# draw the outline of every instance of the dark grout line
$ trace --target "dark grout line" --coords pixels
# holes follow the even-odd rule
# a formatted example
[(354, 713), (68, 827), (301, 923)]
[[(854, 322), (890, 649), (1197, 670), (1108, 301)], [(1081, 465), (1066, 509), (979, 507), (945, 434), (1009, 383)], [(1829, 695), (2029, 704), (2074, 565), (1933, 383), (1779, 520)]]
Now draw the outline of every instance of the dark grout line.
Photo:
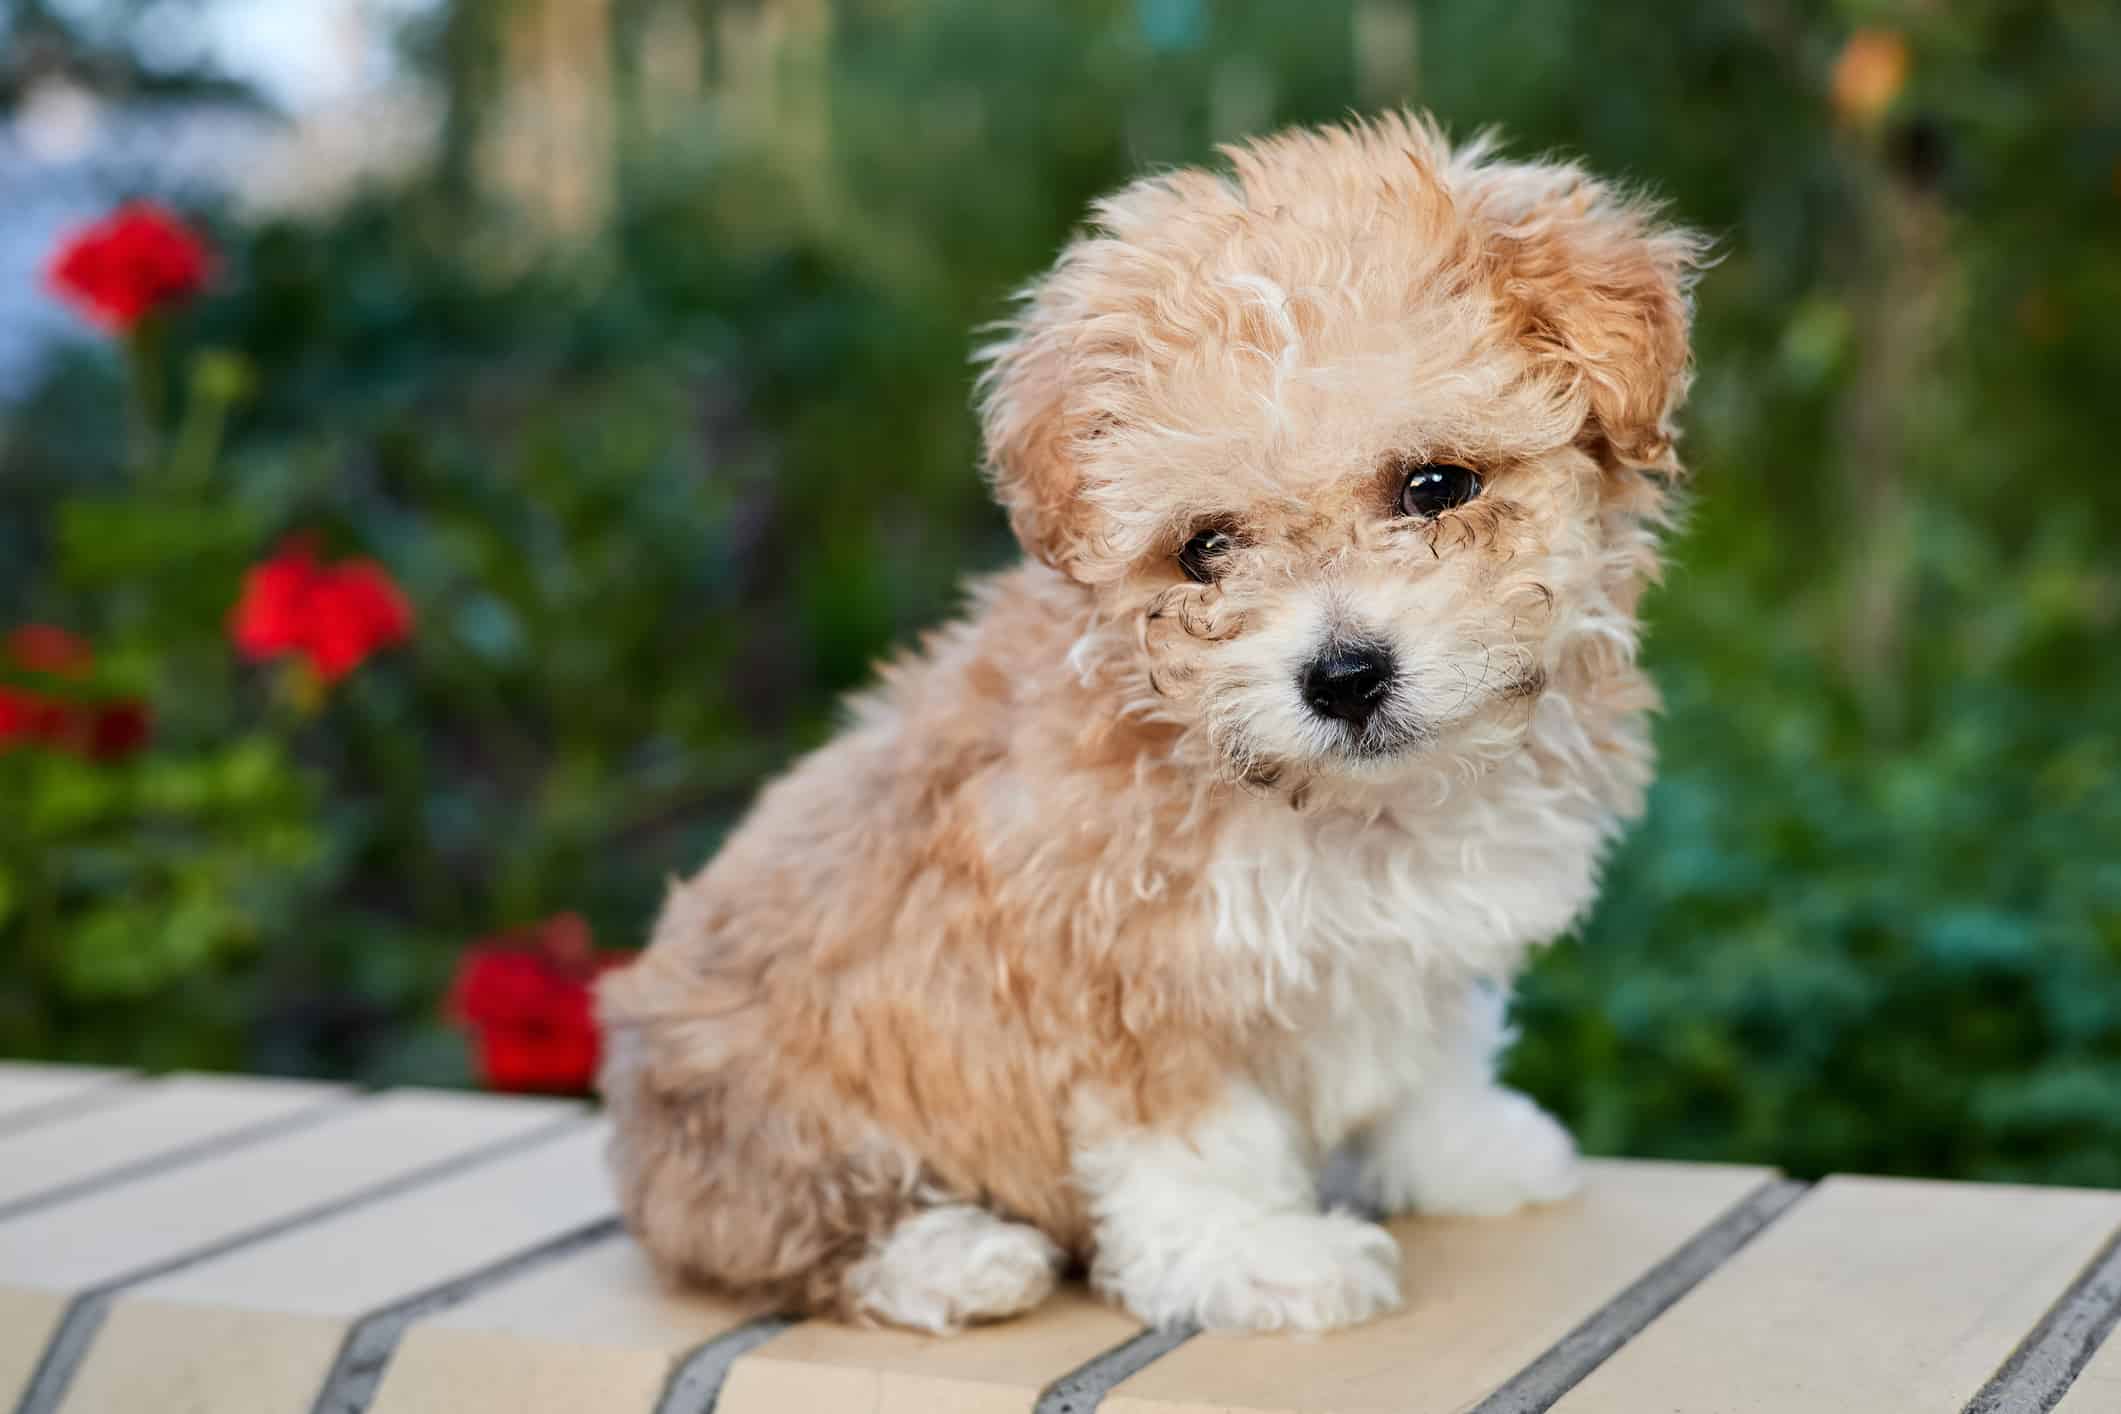
[(1477, 1405), (1468, 1414), (1544, 1414), (1571, 1389), (1796, 1203), (1809, 1187), (1795, 1180), (1772, 1180), (1758, 1188), (1677, 1249)]
[(452, 1307), (486, 1290), (621, 1235), (623, 1225), (615, 1215), (588, 1224), (376, 1310), (358, 1319), (350, 1330), (312, 1406), (311, 1414), (364, 1414), (405, 1331), (416, 1322)]
[(120, 1073), (83, 1085), (80, 1089), (25, 1107), (0, 1113), (0, 1138), (9, 1137), (54, 1120), (69, 1118), (85, 1111), (104, 1109), (117, 1102), (151, 1093), (145, 1077), (130, 1073)]
[[(278, 1137), (322, 1121), (364, 1097), (350, 1094), (328, 1097), (297, 1110), (177, 1146), (142, 1159), (90, 1174), (51, 1189), (40, 1191), (0, 1204), (0, 1222), (88, 1196), (203, 1159), (216, 1157), (261, 1140)], [(146, 1086), (142, 1095), (153, 1093)]]
[(766, 1316), (749, 1321), (697, 1347), (676, 1365), (657, 1402), (655, 1414), (713, 1414), (731, 1366), (742, 1356), (799, 1323), (795, 1319), (779, 1316)]
[(570, 1114), (559, 1120), (408, 1171), (350, 1193), (143, 1268), (74, 1295), (49, 1341), (13, 1414), (54, 1414), (116, 1299), (129, 1287), (213, 1260), (233, 1252), (476, 1167), (594, 1122), (587, 1114)]
[(1096, 1356), (1078, 1368), (1060, 1377), (1042, 1391), (1035, 1405), (1033, 1414), (1089, 1414), (1100, 1406), (1105, 1396), (1117, 1385), (1199, 1334), (1197, 1326), (1171, 1329), (1148, 1329)]
[(2117, 1231), (1965, 1408), (1964, 1414), (2049, 1414), (2121, 1321), (2121, 1229)]

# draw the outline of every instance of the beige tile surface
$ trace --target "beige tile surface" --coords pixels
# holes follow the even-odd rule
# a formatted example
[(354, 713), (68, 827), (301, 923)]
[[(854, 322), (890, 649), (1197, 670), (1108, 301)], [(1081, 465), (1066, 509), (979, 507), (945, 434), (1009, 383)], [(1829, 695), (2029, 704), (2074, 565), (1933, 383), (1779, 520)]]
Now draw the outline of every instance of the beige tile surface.
[(1594, 1160), (1583, 1192), (1567, 1202), (1506, 1219), (1406, 1219), (1391, 1225), (1402, 1246), (1405, 1308), (1378, 1322), (1317, 1338), (1202, 1336), (1118, 1385), (1102, 1406), (1108, 1414), (1219, 1414), (1229, 1411), (1403, 1411), (1408, 1414), (1465, 1410), (1506, 1381), (1666, 1256), (1774, 1176), (1766, 1169)]
[(260, 1145), (0, 1223), (0, 1282), (71, 1291), (93, 1286), (354, 1193), (399, 1175), (557, 1122), (577, 1107), (556, 1104), (503, 1102), (475, 1096), (407, 1090), (379, 1096), (339, 1117)]
[(0, 1285), (0, 1408), (10, 1408), (28, 1386), (45, 1347), (57, 1331), (70, 1299), (64, 1292)]
[(2117, 1328), (2105, 1341), (2056, 1407), (2052, 1414), (2113, 1414), (2121, 1409), (2121, 1328)]
[(864, 1414), (1028, 1414), (1045, 1385), (1140, 1331), (1140, 1325), (1070, 1287), (1028, 1316), (944, 1338), (898, 1331), (856, 1329), (821, 1321), (797, 1326), (734, 1362), (715, 1414), (795, 1414), (799, 1411), (860, 1411)]
[[(347, 1114), (231, 1153), (0, 1221), (0, 1298), (6, 1309), (62, 1307), (72, 1295), (352, 1195), (431, 1163), (447, 1160), (563, 1120), (580, 1107), (554, 1102), (511, 1102), (476, 1096), (406, 1090), (390, 1093), (350, 1108)], [(0, 1409), (18, 1398), (43, 1349), (49, 1331), (34, 1320), (0, 1320)]]
[(359, 1318), (564, 1236), (616, 1213), (602, 1157), (606, 1135), (600, 1125), (583, 1125), (559, 1136), (139, 1286), (119, 1298), (59, 1408), (66, 1414), (306, 1414), (321, 1389), (341, 1343)]
[[(295, 1129), (0, 1220), (0, 1411), (17, 1400), (74, 1295), (509, 1138), (531, 1143), (121, 1290), (59, 1408), (63, 1414), (306, 1414), (361, 1318), (607, 1219), (614, 1211), (601, 1156), (603, 1129), (572, 1104), (401, 1090)], [(1555, 1414), (1881, 1414), (1961, 1408), (2121, 1225), (2121, 1193), (1839, 1178), (1826, 1181), (1565, 1396)], [(1124, 1382), (1104, 1400), (1104, 1414), (1347, 1414), (1383, 1410), (1461, 1414), (1772, 1176), (1759, 1169), (1598, 1161), (1580, 1198), (1512, 1220), (1399, 1222), (1409, 1307), (1382, 1322), (1319, 1339), (1200, 1337)], [(378, 1414), (651, 1414), (670, 1374), (691, 1350), (759, 1314), (752, 1308), (661, 1288), (633, 1243), (621, 1235), (494, 1280), (408, 1328), (369, 1409)], [(786, 1331), (734, 1362), (717, 1414), (1027, 1414), (1046, 1385), (1139, 1332), (1137, 1324), (1072, 1287), (1030, 1317), (945, 1339), (812, 1322)], [(112, 1086), (112, 1074), (0, 1064), (0, 1205), (329, 1100), (332, 1088), (206, 1076), (144, 1081), (68, 1116), (35, 1108)], [(2121, 1414), (2121, 1334), (2094, 1355), (2055, 1414)], [(5, 1106), (23, 1095), (39, 1122), (8, 1131)]]
[(12, 1122), (36, 1112), (40, 1115), (48, 1106), (71, 1097), (78, 1097), (111, 1084), (121, 1078), (122, 1072), (102, 1068), (63, 1066), (34, 1062), (0, 1061), (0, 1130), (11, 1128)]
[(1637, 1414), (1666, 1409), (1713, 1414), (1918, 1414), (1959, 1409), (1984, 1384), (2121, 1222), (2121, 1193), (1837, 1177), (1828, 1180), (1562, 1399), (1555, 1414)]
[[(67, 1414), (306, 1414), (344, 1339), (344, 1323), (319, 1315), (216, 1307), (147, 1307), (120, 1305), (98, 1335), (89, 1357), (58, 1407)], [(115, 1366), (102, 1357), (113, 1348), (123, 1350), (127, 1364)]]
[(0, 1207), (37, 1195), (51, 1194), (97, 1176), (297, 1113), (348, 1092), (338, 1086), (230, 1076), (178, 1075), (133, 1086), (126, 1097), (0, 1137)]
[(694, 1348), (760, 1314), (757, 1308), (664, 1288), (631, 1238), (619, 1236), (490, 1290), (408, 1330), (387, 1371), (370, 1414), (575, 1414), (592, 1408), (600, 1414), (650, 1414), (676, 1364)]

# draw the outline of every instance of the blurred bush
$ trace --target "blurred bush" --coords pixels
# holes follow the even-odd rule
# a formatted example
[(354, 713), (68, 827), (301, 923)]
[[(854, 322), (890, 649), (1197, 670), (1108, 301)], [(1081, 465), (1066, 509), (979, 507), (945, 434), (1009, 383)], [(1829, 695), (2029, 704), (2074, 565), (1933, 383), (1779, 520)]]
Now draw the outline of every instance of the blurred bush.
[[(665, 881), (711, 852), (762, 776), (828, 731), (835, 700), (879, 654), (951, 611), (959, 578), (1013, 552), (975, 477), (965, 352), (1103, 188), (1251, 131), (1407, 101), (1654, 186), (1724, 251), (1700, 292), (1699, 375), (1688, 423), (1699, 501), (1653, 613), (1652, 656), (1670, 701), (1651, 816), (1616, 857), (1598, 913), (1527, 980), (1515, 1072), (1599, 1149), (1866, 1170), (2121, 1184), (2121, 504), (2107, 402), (2121, 371), (2121, 11), (2071, 0), (1955, 4), (1320, 0), (1312, 4), (529, 0), (456, 0), (408, 39), (448, 104), (433, 164), (320, 218), (219, 223), (220, 290), (171, 327), (165, 405), (208, 354), (253, 376), (205, 479), (147, 475), (127, 460), (115, 358), (80, 352), (0, 418), (0, 610), (93, 637), (103, 682), (155, 704), (154, 746), (117, 762), (32, 750), (0, 754), (0, 1052), (451, 1081), (466, 1071), (435, 1004), (467, 939), (578, 909), (613, 946), (639, 940)], [(387, 565), (418, 610), (415, 641), (304, 705), (231, 654), (224, 627), (245, 570), (298, 530)]]

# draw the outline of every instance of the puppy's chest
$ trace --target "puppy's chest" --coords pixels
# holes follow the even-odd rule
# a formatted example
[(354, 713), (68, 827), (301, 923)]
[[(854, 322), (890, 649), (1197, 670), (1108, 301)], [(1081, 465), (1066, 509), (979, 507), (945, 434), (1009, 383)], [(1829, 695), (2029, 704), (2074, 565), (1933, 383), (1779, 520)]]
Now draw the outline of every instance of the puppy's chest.
[(1232, 833), (1210, 871), (1217, 945), (1259, 958), (1268, 989), (1263, 1005), (1278, 1019), (1259, 1033), (1258, 1072), (1322, 1145), (1331, 1146), (1377, 1117), (1432, 1072), (1469, 988), (1513, 973), (1527, 948), (1560, 932), (1589, 899), (1598, 846), (1595, 824), (1555, 813), (1539, 796), (1502, 793), (1429, 810), (1259, 819)]
[(1285, 1026), (1261, 1033), (1262, 1051), (1255, 1059), (1265, 1088), (1281, 1102), (1322, 1151), (1330, 1150), (1382, 1116), (1434, 1072), (1444, 1039), (1443, 1025), (1462, 986), (1403, 962), (1345, 970), (1303, 1002)]

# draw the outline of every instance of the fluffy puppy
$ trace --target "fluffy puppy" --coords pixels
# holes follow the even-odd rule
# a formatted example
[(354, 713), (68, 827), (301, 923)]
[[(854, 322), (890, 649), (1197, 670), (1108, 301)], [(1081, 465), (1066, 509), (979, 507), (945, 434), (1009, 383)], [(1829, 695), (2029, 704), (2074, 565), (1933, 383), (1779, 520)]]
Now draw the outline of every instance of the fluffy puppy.
[(1367, 1319), (1400, 1299), (1394, 1239), (1363, 1216), (1319, 1210), (1317, 1173), (1336, 1145), (1359, 1145), (1362, 1197), (1377, 1210), (1487, 1215), (1566, 1195), (1576, 1181), (1572, 1141), (1548, 1115), (1493, 1080), (1506, 984), (1530, 948), (1566, 929), (1591, 900), (1602, 850), (1642, 801), (1654, 691), (1635, 663), (1637, 600), (1651, 576), (1688, 356), (1689, 283), (1701, 246), (1574, 166), (1500, 161), (1483, 142), (1455, 148), (1419, 118), (1284, 134), (1227, 151), (1230, 170), (1146, 177), (1106, 200), (983, 356), (982, 411), (989, 475), (1029, 559), (975, 587), (971, 614), (883, 672), (839, 737), (775, 782), (705, 872), (674, 888), (643, 960), (602, 987), (617, 1179), (633, 1230), (668, 1270), (797, 1309), (944, 1332), (1035, 1306), (1072, 1259), (1108, 1297), (1148, 1323), (1310, 1331)]

